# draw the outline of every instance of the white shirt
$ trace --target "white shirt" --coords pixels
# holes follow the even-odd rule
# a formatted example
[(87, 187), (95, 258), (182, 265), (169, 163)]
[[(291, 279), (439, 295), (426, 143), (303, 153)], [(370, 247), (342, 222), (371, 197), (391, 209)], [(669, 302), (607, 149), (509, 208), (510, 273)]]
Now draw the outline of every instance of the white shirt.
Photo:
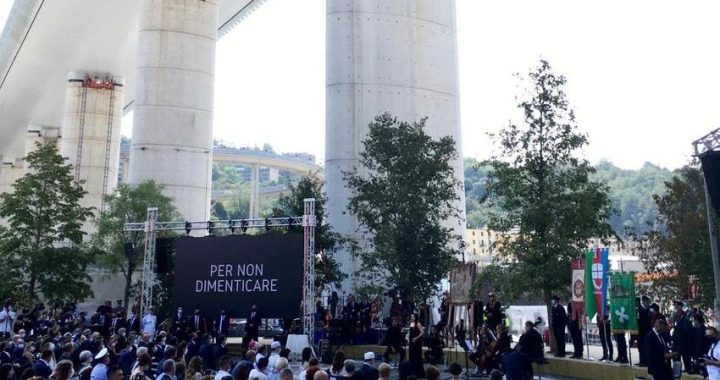
[(216, 374), (214, 380), (222, 380), (222, 378), (228, 376), (232, 377), (232, 375), (226, 371), (222, 370), (219, 370)]
[[(251, 380), (268, 380), (267, 375), (261, 371), (257, 369), (253, 369), (250, 373), (248, 379)], [(217, 378), (214, 380), (218, 380)]]
[(12, 332), (12, 326), (16, 316), (15, 312), (10, 309), (3, 308), (0, 312), (0, 332)]
[(142, 331), (143, 333), (147, 333), (154, 337), (155, 333), (156, 323), (157, 317), (153, 314), (148, 314), (143, 317), (142, 322)]
[[(708, 374), (708, 378), (711, 380), (720, 380), (720, 367), (713, 365), (707, 365), (706, 367)], [(709, 351), (708, 350), (708, 355), (710, 358), (714, 358), (714, 360), (720, 360), (720, 343), (717, 342), (712, 344)]]
[(268, 361), (268, 368), (269, 368), (274, 371), (276, 366), (276, 363), (279, 358), (280, 357), (278, 353), (274, 352), (269, 356)]

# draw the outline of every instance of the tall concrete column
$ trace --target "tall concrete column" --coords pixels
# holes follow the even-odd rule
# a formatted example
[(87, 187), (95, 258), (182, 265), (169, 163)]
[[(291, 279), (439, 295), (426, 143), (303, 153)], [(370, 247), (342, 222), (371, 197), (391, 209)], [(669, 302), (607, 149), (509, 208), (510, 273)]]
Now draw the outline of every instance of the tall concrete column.
[[(404, 121), (415, 121), (427, 116), (426, 132), (436, 138), (449, 135), (455, 139), (459, 158), (453, 164), (457, 178), (464, 182), (460, 126), (455, 9), (454, 0), (419, 0), (397, 1), (375, 0), (328, 0), (326, 11), (326, 155), (328, 221), (338, 233), (358, 238), (361, 247), (367, 246), (357, 232), (358, 222), (347, 210), (349, 192), (344, 184), (342, 172), (359, 165), (359, 157), (369, 124), (374, 117), (387, 111)], [(458, 207), (463, 211), (460, 219), (446, 222), (456, 230), (458, 236), (464, 236), (465, 224), (464, 218), (465, 200), (463, 191)], [(358, 267), (348, 255), (338, 258), (347, 273)], [(343, 287), (349, 290), (349, 283)]]
[(251, 165), (250, 190), (249, 218), (257, 218), (259, 213), (259, 194), (260, 172), (260, 166), (256, 164)]
[[(32, 125), (28, 125), (25, 140), (25, 157), (38, 149), (38, 144), (43, 145), (47, 143), (54, 143), (60, 151), (60, 128), (56, 127), (52, 127)], [(29, 166), (26, 161), (22, 163), (23, 174), (27, 173)]]
[(137, 184), (146, 180), (152, 180), (164, 186), (166, 194), (174, 198), (177, 209), (186, 220), (209, 220), (212, 153), (212, 123), (215, 50), (217, 35), (218, 9), (216, 0), (143, 0), (139, 30), (137, 85), (134, 107), (134, 120), (128, 178), (129, 184)]
[[(104, 207), (104, 196), (111, 193), (117, 185), (122, 111), (124, 100), (124, 80), (106, 75), (98, 75), (82, 73), (69, 73), (66, 89), (65, 106), (60, 145), (60, 152), (73, 167), (75, 179), (84, 181), (83, 188), (88, 192), (81, 202), (84, 207), (94, 207), (96, 216)], [(86, 228), (93, 228), (93, 223), (86, 223)]]

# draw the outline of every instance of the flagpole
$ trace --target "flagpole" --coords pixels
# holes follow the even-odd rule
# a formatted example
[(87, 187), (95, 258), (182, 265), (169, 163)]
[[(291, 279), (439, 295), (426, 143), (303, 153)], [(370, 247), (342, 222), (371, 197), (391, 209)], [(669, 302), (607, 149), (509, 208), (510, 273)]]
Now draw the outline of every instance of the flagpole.
[(624, 333), (627, 343), (628, 341), (628, 348), (629, 362), (629, 366), (632, 367), (632, 346), (629, 344), (630, 340), (631, 339), (627, 339), (627, 332)]
[(592, 360), (592, 358), (590, 356), (590, 349), (589, 332), (588, 334), (590, 320), (589, 319), (586, 315), (585, 333), (586, 341), (586, 346), (588, 358), (588, 360)]

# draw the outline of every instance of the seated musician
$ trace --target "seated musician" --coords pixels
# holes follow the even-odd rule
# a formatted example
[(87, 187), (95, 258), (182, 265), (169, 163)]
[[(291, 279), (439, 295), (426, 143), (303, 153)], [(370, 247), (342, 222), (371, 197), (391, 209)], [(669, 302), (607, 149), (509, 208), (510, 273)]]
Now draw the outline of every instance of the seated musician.
[(469, 357), (472, 362), (476, 365), (478, 374), (485, 370), (489, 374), (493, 368), (493, 363), (492, 359), (496, 350), (498, 344), (498, 340), (494, 333), (490, 331), (487, 324), (482, 324), (481, 332), (478, 338), (478, 344), (474, 352)]
[(386, 333), (385, 340), (386, 349), (384, 355), (385, 362), (390, 363), (390, 354), (399, 354), (399, 362), (403, 364), (405, 357), (405, 351), (403, 347), (404, 338), (402, 333), (402, 329), (399, 323), (399, 319), (396, 317), (391, 317), (391, 325), (388, 329)]
[(438, 329), (436, 325), (432, 325), (430, 331), (430, 336), (426, 338), (426, 341), (428, 349), (425, 353), (425, 359), (429, 364), (434, 365), (438, 365), (442, 361), (443, 355), (444, 342), (443, 338), (439, 333)]

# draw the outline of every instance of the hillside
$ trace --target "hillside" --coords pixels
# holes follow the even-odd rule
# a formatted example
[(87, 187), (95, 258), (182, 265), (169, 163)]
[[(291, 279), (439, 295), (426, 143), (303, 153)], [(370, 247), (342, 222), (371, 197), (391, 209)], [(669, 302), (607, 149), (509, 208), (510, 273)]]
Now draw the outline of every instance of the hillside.
[[(603, 161), (596, 165), (596, 171), (594, 178), (607, 184), (610, 189), (610, 197), (617, 212), (609, 221), (618, 235), (623, 235), (626, 227), (631, 228), (639, 232), (644, 232), (648, 227), (647, 223), (654, 220), (657, 214), (657, 209), (652, 198), (652, 194), (661, 194), (664, 190), (664, 182), (670, 179), (673, 175), (672, 171), (647, 163), (638, 170), (626, 170), (618, 168), (609, 162)], [(469, 227), (479, 227), (487, 222), (487, 210), (478, 203), (485, 190), (484, 184), (487, 170), (478, 167), (478, 162), (470, 158), (465, 158), (465, 175), (467, 223)]]

